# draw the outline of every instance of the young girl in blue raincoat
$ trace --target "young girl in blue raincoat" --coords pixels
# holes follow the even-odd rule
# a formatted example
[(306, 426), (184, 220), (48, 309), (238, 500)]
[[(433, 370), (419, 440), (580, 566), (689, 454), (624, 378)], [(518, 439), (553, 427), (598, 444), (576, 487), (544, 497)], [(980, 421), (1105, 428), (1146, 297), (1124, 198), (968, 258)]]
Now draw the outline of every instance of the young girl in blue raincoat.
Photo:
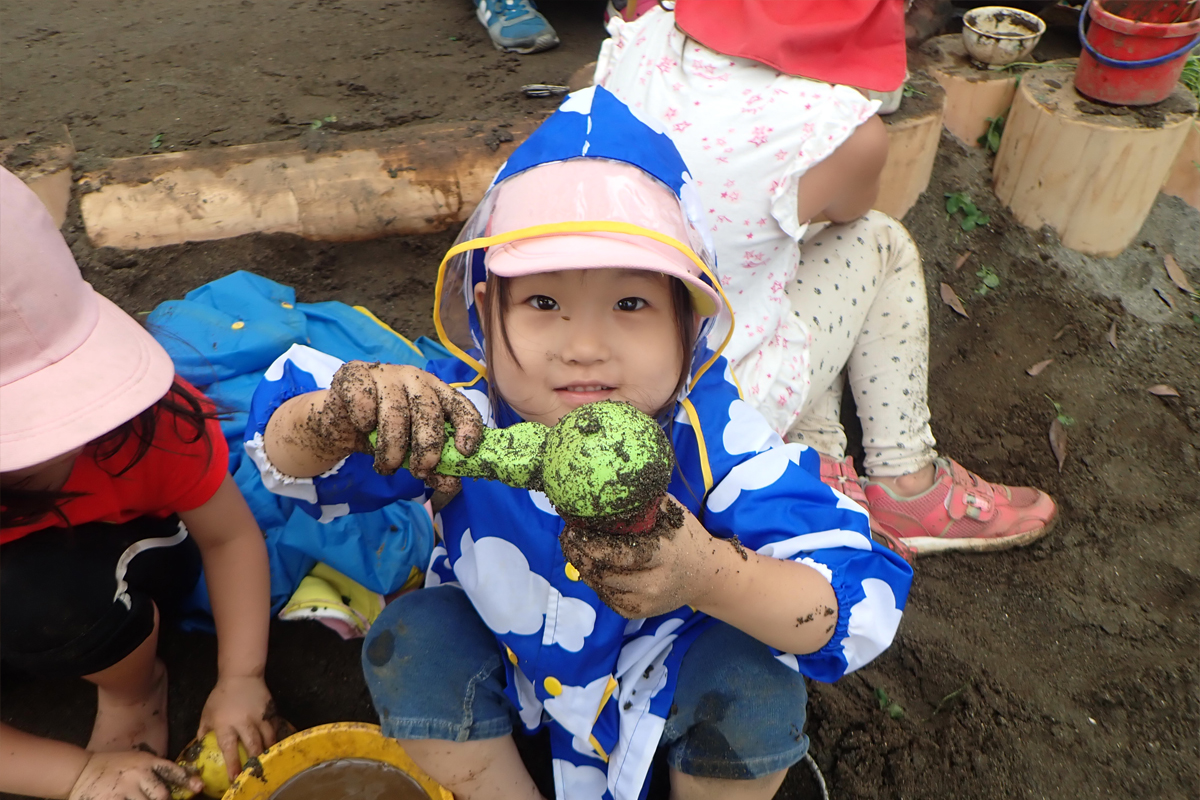
[(441, 266), (434, 321), (456, 359), (431, 363), (428, 370), (340, 361), (296, 345), (269, 369), (253, 400), (246, 446), (269, 488), (295, 498), (312, 513), (326, 519), (410, 497), (453, 492), (455, 480), (433, 474), (449, 420), (460, 452), (473, 453), (483, 426), (503, 428), (524, 420), (553, 425), (572, 408), (600, 400), (625, 401), (659, 420), (678, 458), (668, 493), (685, 509), (682, 526), (663, 538), (595, 536), (567, 529), (542, 493), (469, 478), (437, 514), (442, 543), (434, 552), (425, 587), (386, 607), (364, 645), (363, 666), (385, 735), (401, 739), (415, 761), (458, 798), (540, 798), (509, 734), (549, 726), (556, 797), (631, 800), (644, 796), (655, 750), (666, 747), (674, 797), (769, 798), (807, 749), (804, 676), (830, 682), (870, 661), (893, 641), (913, 573), (903, 560), (870, 540), (866, 512), (819, 480), (818, 454), (799, 444), (786, 444), (743, 399), (724, 359), (710, 349), (705, 335), (716, 315), (728, 312), (704, 236), (703, 216), (684, 164), (668, 137), (653, 133), (606, 90), (596, 87), (573, 95), (508, 161)]

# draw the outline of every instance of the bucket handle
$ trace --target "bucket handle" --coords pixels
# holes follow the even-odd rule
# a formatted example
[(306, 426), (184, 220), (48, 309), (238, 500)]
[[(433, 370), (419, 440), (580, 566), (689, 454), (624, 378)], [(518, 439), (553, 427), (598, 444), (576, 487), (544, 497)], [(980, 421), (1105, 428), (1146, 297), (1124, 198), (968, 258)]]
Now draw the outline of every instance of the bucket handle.
[(1083, 48), (1099, 63), (1109, 67), (1121, 69), (1136, 69), (1154, 67), (1188, 54), (1200, 41), (1200, 34), (1177, 50), (1151, 59), (1137, 61), (1124, 61), (1111, 58), (1100, 53), (1093, 47), (1087, 39), (1085, 31), (1085, 20), (1089, 15), (1089, 10), (1093, 0), (1087, 0), (1080, 13), (1078, 25), (1078, 35)]

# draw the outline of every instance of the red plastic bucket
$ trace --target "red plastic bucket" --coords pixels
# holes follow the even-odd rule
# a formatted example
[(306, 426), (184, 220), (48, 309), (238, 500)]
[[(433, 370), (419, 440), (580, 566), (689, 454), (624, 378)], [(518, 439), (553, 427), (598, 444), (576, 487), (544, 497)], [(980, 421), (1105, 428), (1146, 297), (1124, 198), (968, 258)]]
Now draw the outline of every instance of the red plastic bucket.
[[(1200, 0), (1088, 0), (1079, 22), (1079, 36), (1083, 46), (1075, 76), (1075, 87), (1083, 95), (1105, 103), (1138, 106), (1158, 103), (1170, 95), (1182, 72), (1186, 56), (1200, 40)], [(1085, 20), (1089, 16), (1093, 23), (1085, 32)]]

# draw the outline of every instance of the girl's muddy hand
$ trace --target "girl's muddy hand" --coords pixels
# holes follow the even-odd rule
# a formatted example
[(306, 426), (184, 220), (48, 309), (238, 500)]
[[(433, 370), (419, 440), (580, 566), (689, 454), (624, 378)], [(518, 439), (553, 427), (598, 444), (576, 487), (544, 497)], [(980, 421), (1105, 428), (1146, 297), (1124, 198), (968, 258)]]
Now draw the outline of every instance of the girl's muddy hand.
[[(321, 416), (328, 418), (332, 436), (349, 436), (353, 441), (352, 449), (375, 454), (375, 469), (382, 474), (394, 474), (408, 456), (410, 471), (438, 489), (457, 491), (457, 479), (429, 475), (437, 464), (445, 439), (445, 422), (449, 421), (456, 430), (455, 445), (464, 456), (473, 453), (479, 442), (483, 425), (479, 414), (470, 402), (431, 374), (410, 366), (348, 362), (335, 374)], [(376, 445), (372, 448), (366, 436), (373, 430), (377, 431)]]
[(715, 549), (715, 540), (686, 508), (669, 496), (663, 499), (655, 529), (643, 534), (606, 534), (568, 527), (562, 534), (561, 542), (565, 556), (580, 573), (581, 578), (611, 608), (627, 618), (644, 618), (668, 612), (685, 605), (696, 605), (711, 583), (711, 570), (707, 569), (708, 554)]
[(203, 791), (203, 783), (199, 777), (190, 774), (177, 764), (142, 751), (127, 751), (107, 753), (92, 753), (69, 793), (69, 800), (169, 800), (172, 789), (178, 787), (197, 793)]

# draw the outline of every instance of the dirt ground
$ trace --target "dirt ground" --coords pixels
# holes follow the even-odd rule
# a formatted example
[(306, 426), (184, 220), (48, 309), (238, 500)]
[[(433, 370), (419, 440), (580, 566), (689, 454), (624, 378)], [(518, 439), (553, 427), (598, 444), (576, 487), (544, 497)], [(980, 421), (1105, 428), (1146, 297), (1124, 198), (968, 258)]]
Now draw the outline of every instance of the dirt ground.
[[(932, 185), (905, 220), (924, 255), (932, 327), (931, 402), (939, 450), (987, 477), (1045, 488), (1062, 504), (1057, 530), (1031, 548), (1004, 554), (923, 558), (896, 644), (875, 663), (836, 685), (812, 685), (809, 730), (815, 755), (836, 798), (1192, 798), (1200, 796), (1200, 580), (1200, 321), (1198, 303), (1171, 287), (1161, 262), (1169, 252), (1200, 286), (1200, 215), (1174, 198), (1161, 197), (1132, 247), (1114, 259), (1091, 259), (1061, 248), (1051, 234), (1024, 230), (999, 206), (989, 189), (990, 159), (944, 135)], [(299, 135), (318, 118), (337, 130), (360, 130), (426, 119), (509, 118), (554, 105), (519, 94), (522, 83), (560, 82), (594, 54), (602, 33), (600, 1), (542, 3), (565, 43), (558, 51), (518, 59), (492, 50), (465, 0), (210, 2), (23, 0), (6, 4), (0, 42), (0, 138), (39, 138), (66, 122), (85, 167), (101, 157), (145, 153), (160, 132), (164, 149), (254, 142)], [(143, 311), (235, 269), (248, 269), (295, 287), (301, 301), (337, 300), (368, 306), (393, 327), (413, 337), (433, 333), (429, 317), (434, 272), (453, 233), (335, 245), (282, 236), (261, 236), (136, 252), (91, 248), (74, 209), (65, 229), (87, 278), (129, 312)], [(358, 667), (358, 647), (313, 623), (274, 623), (267, 677), (282, 713), (300, 728), (338, 720), (375, 720)], [(5, 672), (0, 694), (3, 719), (27, 730), (83, 743), (90, 728), (94, 696), (82, 682), (47, 682)], [(213, 639), (168, 630), (161, 651), (171, 670), (172, 749), (186, 745), (216, 671)], [(944, 213), (944, 192), (967, 191), (992, 223), (966, 234)], [(1069, 455), (1060, 473), (1046, 437), (1057, 404), (1068, 417)], [(809, 800), (813, 789), (799, 767), (778, 797)], [(962, 319), (940, 301), (939, 282), (953, 286), (971, 316)], [(535, 742), (525, 750), (534, 771), (545, 780), (544, 748)], [(879, 691), (904, 709), (898, 720), (879, 708)], [(983, 266), (999, 277), (999, 285), (980, 296)], [(1169, 383), (1182, 397), (1155, 397), (1146, 390)], [(1035, 378), (1025, 368), (1051, 357), (1054, 361)]]

